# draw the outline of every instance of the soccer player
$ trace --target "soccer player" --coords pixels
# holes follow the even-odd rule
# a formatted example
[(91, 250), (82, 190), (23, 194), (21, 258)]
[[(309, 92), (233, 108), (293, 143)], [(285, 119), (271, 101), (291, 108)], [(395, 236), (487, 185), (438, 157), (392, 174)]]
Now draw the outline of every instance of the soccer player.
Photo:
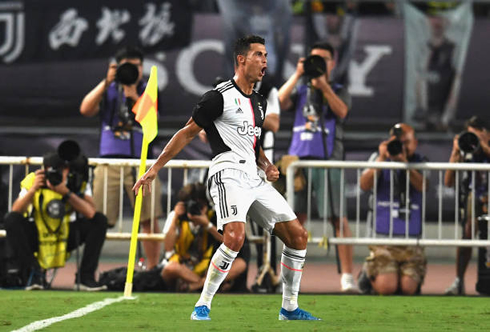
[(283, 290), (283, 301), (279, 316), (279, 320), (319, 320), (308, 312), (299, 308), (297, 300), (306, 253), (307, 233), (283, 197), (263, 179), (275, 182), (279, 176), (278, 170), (266, 157), (258, 142), (260, 137), (267, 105), (266, 99), (253, 90), (254, 84), (264, 77), (267, 67), (267, 55), (264, 39), (258, 36), (247, 36), (237, 40), (234, 48), (235, 76), (202, 96), (186, 125), (175, 134), (165, 147), (157, 160), (136, 183), (132, 189), (137, 193), (141, 186), (143, 194), (151, 192), (151, 183), (156, 177), (159, 170), (176, 155), (204, 128), (214, 155), (209, 171), (208, 189), (215, 205), (218, 219), (218, 229), (223, 231), (223, 242), (211, 259), (203, 291), (191, 315), (191, 320), (210, 320), (209, 315), (212, 298), (227, 275), (233, 262), (244, 242), (245, 234), (245, 225), (247, 213), (265, 229), (279, 237), (285, 244), (281, 259)]

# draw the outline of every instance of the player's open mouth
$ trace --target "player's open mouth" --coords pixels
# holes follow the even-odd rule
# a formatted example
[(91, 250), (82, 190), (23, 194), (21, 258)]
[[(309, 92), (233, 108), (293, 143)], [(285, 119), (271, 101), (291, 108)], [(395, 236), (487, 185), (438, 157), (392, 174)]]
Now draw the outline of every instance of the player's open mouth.
[(263, 67), (261, 70), (261, 74), (264, 76), (266, 72), (267, 67)]

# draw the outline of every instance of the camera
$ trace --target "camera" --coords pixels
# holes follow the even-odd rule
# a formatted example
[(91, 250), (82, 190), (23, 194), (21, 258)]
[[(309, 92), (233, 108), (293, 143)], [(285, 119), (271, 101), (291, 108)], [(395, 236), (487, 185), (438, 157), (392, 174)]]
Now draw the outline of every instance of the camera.
[(320, 56), (316, 55), (310, 55), (304, 60), (303, 64), (304, 70), (304, 74), (307, 78), (311, 79), (316, 78), (326, 73), (326, 63), (324, 59)]
[(115, 80), (120, 83), (124, 85), (132, 85), (136, 83), (138, 79), (139, 73), (138, 67), (135, 65), (131, 63), (127, 62), (124, 63), (119, 65), (116, 70)]
[(393, 140), (388, 143), (387, 148), (388, 152), (391, 156), (395, 156), (403, 152), (403, 145), (400, 139), (403, 133), (403, 131), (400, 124), (396, 124), (393, 128), (390, 129), (390, 135), (395, 137), (397, 138)]
[(57, 153), (51, 153), (45, 156), (43, 160), (46, 178), (53, 186), (57, 186), (62, 182), (63, 178), (62, 170), (67, 164), (70, 168), (70, 171), (68, 175), (67, 186), (72, 192), (78, 192), (84, 182), (88, 181), (88, 173), (89, 169), (87, 157), (82, 154), (78, 143), (72, 140), (65, 140), (58, 146)]
[(191, 199), (185, 202), (185, 204), (186, 212), (192, 215), (201, 215), (201, 211), (202, 207), (200, 203), (194, 200)]
[(477, 153), (480, 149), (480, 142), (478, 136), (471, 132), (465, 131), (460, 134), (458, 140), (458, 144), (461, 151), (463, 155), (473, 154)]
[(47, 167), (45, 173), (46, 179), (54, 186), (55, 186), (59, 185), (62, 181), (63, 177), (62, 173), (62, 169), (60, 169), (52, 167)]

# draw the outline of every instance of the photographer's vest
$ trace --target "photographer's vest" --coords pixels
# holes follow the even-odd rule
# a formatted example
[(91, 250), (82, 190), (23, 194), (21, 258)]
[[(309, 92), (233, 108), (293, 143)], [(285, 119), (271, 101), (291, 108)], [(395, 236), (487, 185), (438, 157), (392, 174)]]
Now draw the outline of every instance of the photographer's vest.
[[(120, 121), (119, 116), (119, 109), (123, 106), (126, 101), (124, 93), (119, 91), (117, 83), (113, 82), (107, 89), (103, 102), (100, 106), (101, 129), (100, 146), (99, 156), (104, 157), (124, 157), (131, 158), (135, 157), (139, 158), (141, 149), (143, 136), (141, 127), (138, 122), (134, 124), (132, 129), (129, 133), (130, 137), (126, 139), (122, 139), (115, 134), (114, 130), (118, 125)], [(137, 91), (140, 96), (145, 91), (146, 84), (141, 82), (137, 87)], [(130, 112), (133, 110), (127, 110)]]
[[(326, 134), (325, 140), (322, 134), (320, 122), (318, 128), (315, 132), (308, 131), (305, 127), (307, 120), (303, 114), (303, 109), (307, 102), (307, 94), (308, 86), (302, 84), (297, 91), (297, 98), (292, 139), (288, 154), (297, 156), (301, 158), (308, 157), (308, 158), (327, 159), (332, 155), (335, 145), (337, 116), (333, 113), (325, 99), (322, 104), (323, 109), (322, 113)], [(337, 84), (333, 84), (332, 88), (336, 94), (342, 89), (342, 85)], [(327, 145), (327, 156), (325, 156), (324, 149), (324, 140)]]
[[(390, 235), (390, 170), (384, 168), (380, 174), (378, 179), (377, 188), (376, 215), (376, 234)], [(422, 193), (418, 191), (410, 184), (409, 189), (409, 214), (408, 225), (409, 235), (415, 237), (421, 235), (421, 221), (422, 215), (421, 211), (422, 201)], [(398, 189), (394, 182), (393, 206), (391, 210), (392, 216), (392, 225), (393, 229), (392, 234), (397, 235), (406, 235), (406, 222), (405, 215), (400, 212), (400, 197), (396, 194)], [(404, 170), (393, 170), (393, 178), (401, 179), (401, 174), (407, 172)], [(416, 154), (408, 161), (413, 162), (423, 162), (421, 155)]]
[[(39, 248), (37, 254), (37, 259), (40, 265), (43, 269), (63, 267), (69, 255), (67, 251), (67, 244), (69, 232), (69, 221), (70, 215), (73, 211), (70, 205), (62, 202), (62, 195), (46, 188), (40, 188), (35, 192), (30, 210), (27, 213), (27, 217), (33, 218), (38, 231)], [(35, 179), (35, 173), (30, 173), (21, 183), (21, 188), (28, 190), (32, 187)]]
[[(168, 261), (188, 264), (192, 271), (201, 276), (207, 271), (213, 253), (214, 243), (209, 232), (201, 227), (197, 229), (198, 232), (193, 231), (190, 225), (190, 221), (185, 220), (179, 222), (180, 230), (178, 238), (177, 238), (174, 246), (175, 254)], [(210, 209), (208, 212), (208, 217), (210, 221), (215, 216), (215, 211)]]

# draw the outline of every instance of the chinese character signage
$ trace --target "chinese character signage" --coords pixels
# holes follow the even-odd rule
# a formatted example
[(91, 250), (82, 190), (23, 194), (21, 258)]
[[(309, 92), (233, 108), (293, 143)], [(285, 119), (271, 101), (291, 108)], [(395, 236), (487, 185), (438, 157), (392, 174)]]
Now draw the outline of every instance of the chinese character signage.
[(83, 60), (92, 58), (109, 57), (118, 49), (126, 45), (137, 45), (146, 53), (169, 50), (187, 46), (190, 40), (192, 24), (192, 12), (187, 0), (119, 1), (110, 0), (92, 1), (72, 0), (68, 1), (52, 0), (14, 0), (0, 3), (0, 64), (7, 64), (25, 62), (69, 60)]

